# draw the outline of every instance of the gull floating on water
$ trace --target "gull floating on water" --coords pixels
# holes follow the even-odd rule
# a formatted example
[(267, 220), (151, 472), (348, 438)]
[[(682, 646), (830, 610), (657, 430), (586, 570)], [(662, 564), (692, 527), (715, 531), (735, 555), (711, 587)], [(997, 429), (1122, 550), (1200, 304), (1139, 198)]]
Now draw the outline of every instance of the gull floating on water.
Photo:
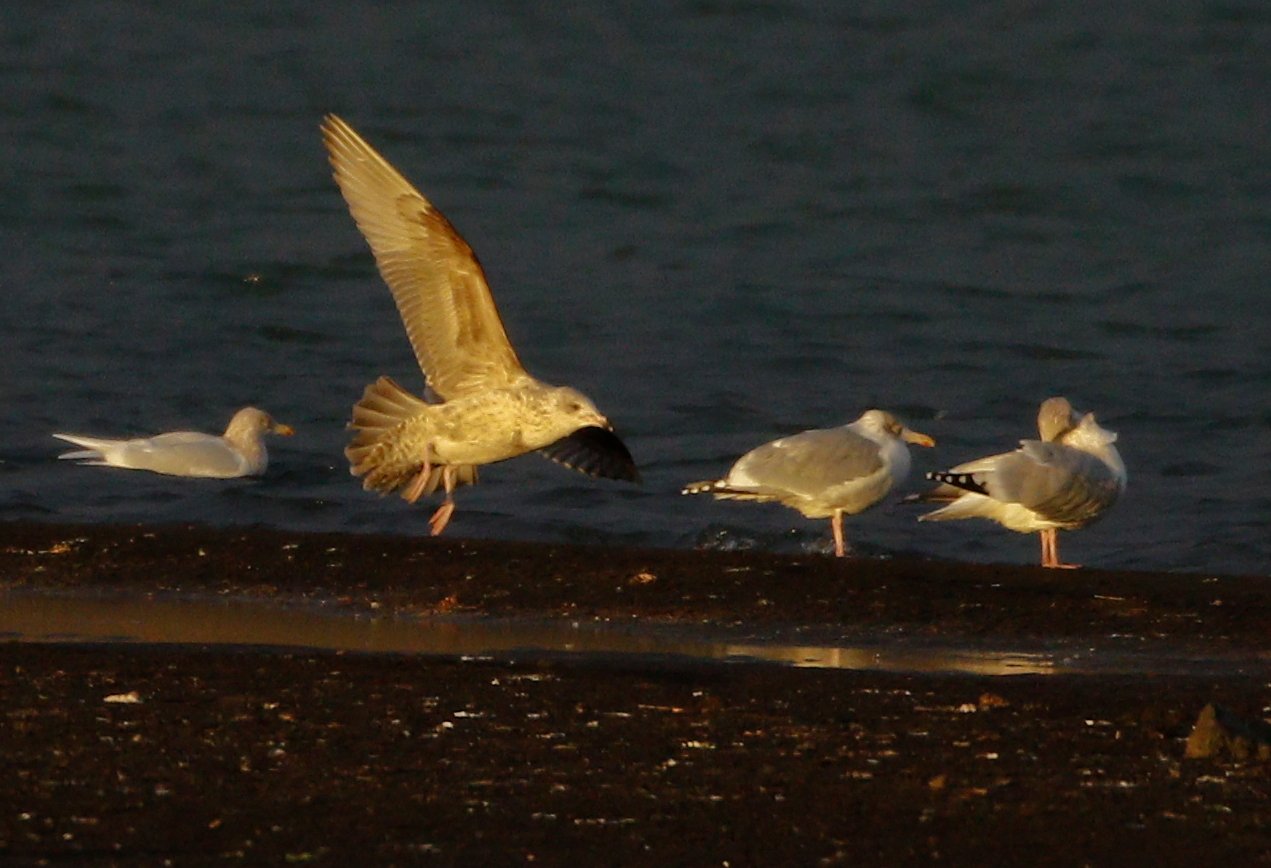
[(58, 458), (80, 460), (89, 465), (145, 470), (174, 476), (216, 478), (232, 478), (264, 474), (268, 464), (268, 455), (262, 438), (267, 432), (287, 436), (294, 434), (292, 427), (274, 421), (267, 412), (246, 406), (235, 413), (223, 435), (186, 431), (166, 433), (147, 438), (125, 439), (105, 439), (58, 433), (52, 436), (82, 448), (62, 455)]
[(683, 494), (712, 494), (715, 498), (763, 502), (777, 502), (797, 510), (809, 518), (830, 518), (838, 558), (846, 555), (847, 549), (842, 527), (842, 516), (860, 513), (882, 500), (894, 487), (903, 483), (911, 469), (907, 443), (930, 447), (935, 445), (932, 437), (907, 429), (895, 415), (882, 410), (870, 409), (854, 422), (841, 427), (805, 431), (764, 444), (740, 457), (723, 479), (695, 482), (683, 487)]
[(350, 427), (357, 432), (345, 452), (354, 475), (363, 477), (363, 488), (385, 492), (397, 490), (411, 503), (443, 486), (446, 499), (429, 521), (433, 536), (442, 532), (454, 511), (453, 491), (460, 485), (476, 483), (477, 467), (534, 451), (588, 475), (639, 481), (630, 453), (592, 402), (575, 388), (545, 384), (526, 373), (507, 337), (484, 274), (473, 251), (441, 213), (343, 120), (328, 114), (321, 127), (335, 179), (395, 301), (427, 385), (427, 398), (416, 397), (386, 376), (369, 385), (354, 409)]
[(971, 461), (941, 472), (927, 473), (927, 478), (942, 483), (936, 488), (913, 499), (928, 502), (947, 502), (945, 506), (919, 518), (924, 522), (984, 517), (1020, 533), (1040, 532), (1042, 566), (1056, 568), (1073, 568), (1079, 565), (1061, 563), (1059, 556), (1057, 531), (1081, 528), (1096, 520), (1115, 503), (1126, 486), (1126, 468), (1114, 444), (1118, 435), (1097, 425), (1093, 412), (1079, 416), (1065, 397), (1051, 397), (1041, 404), (1038, 416), (1039, 440), (1022, 440), (1017, 450)]

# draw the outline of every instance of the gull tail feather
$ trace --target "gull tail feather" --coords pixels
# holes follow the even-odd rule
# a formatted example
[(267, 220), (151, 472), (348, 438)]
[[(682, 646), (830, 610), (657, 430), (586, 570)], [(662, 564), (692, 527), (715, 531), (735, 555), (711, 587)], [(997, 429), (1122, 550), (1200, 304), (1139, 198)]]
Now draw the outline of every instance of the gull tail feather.
[(686, 495), (705, 494), (711, 494), (717, 499), (727, 500), (760, 501), (771, 500), (770, 496), (763, 492), (745, 489), (732, 488), (724, 478), (717, 480), (705, 480), (689, 483), (681, 489), (681, 493)]
[[(402, 496), (410, 500), (433, 493), (442, 485), (445, 466), (433, 465), (422, 487), (409, 485), (423, 467), (423, 456), (414, 464), (385, 460), (385, 452), (394, 433), (409, 420), (426, 411), (430, 402), (409, 392), (389, 377), (383, 376), (367, 386), (362, 397), (354, 407), (349, 427), (357, 433), (345, 451), (352, 475), (363, 477), (364, 489), (386, 492), (402, 489)], [(477, 467), (472, 465), (454, 465), (455, 487), (475, 484), (478, 478)]]
[(108, 448), (114, 445), (116, 441), (96, 438), (92, 438), (59, 433), (54, 433), (53, 437), (82, 448), (78, 450), (59, 454), (58, 459), (81, 460), (90, 460), (105, 463)]
[(929, 513), (919, 516), (918, 521), (940, 521), (979, 518), (994, 519), (1001, 505), (989, 497), (971, 492), (964, 492), (962, 496)]
[(429, 406), (429, 402), (412, 394), (398, 384), (391, 377), (383, 376), (366, 387), (362, 397), (354, 407), (350, 427), (362, 433), (367, 432), (378, 436), (383, 432), (422, 412)]
[[(424, 411), (429, 406), (426, 401), (408, 392), (389, 377), (383, 376), (367, 386), (361, 398), (354, 406), (349, 428), (357, 432), (345, 452), (352, 475), (364, 477), (364, 489), (390, 491), (406, 483), (413, 474), (399, 467), (389, 470), (389, 465), (398, 463), (384, 461), (385, 441), (408, 420)], [(431, 489), (437, 487), (434, 479)]]
[(979, 518), (993, 519), (1000, 505), (989, 494), (983, 483), (974, 473), (966, 471), (966, 464), (953, 470), (947, 471), (928, 472), (925, 477), (940, 484), (926, 492), (906, 497), (903, 502), (938, 503), (944, 504), (941, 508), (919, 516), (918, 521), (940, 521)]

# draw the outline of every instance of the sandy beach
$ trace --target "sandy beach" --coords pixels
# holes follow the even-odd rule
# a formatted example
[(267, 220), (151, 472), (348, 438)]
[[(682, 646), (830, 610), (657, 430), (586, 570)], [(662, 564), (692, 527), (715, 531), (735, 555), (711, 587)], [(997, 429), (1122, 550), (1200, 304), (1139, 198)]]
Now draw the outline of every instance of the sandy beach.
[(1114, 662), (1100, 671), (1010, 675), (803, 668), (767, 663), (722, 663), (674, 655), (519, 653), (480, 655), (361, 653), (315, 648), (144, 642), (8, 642), (4, 647), (2, 732), (10, 784), (0, 799), (0, 860), (8, 864), (288, 864), (931, 864), (1202, 864), (1268, 861), (1268, 765), (1227, 755), (1187, 760), (1185, 741), (1203, 706), (1215, 702), (1254, 721), (1264, 717), (1271, 671), (1271, 584), (1264, 578), (781, 556), (750, 552), (696, 552), (205, 528), (8, 524), (0, 544), (0, 581), (6, 598), (221, 598), (399, 619), (484, 616), (789, 634), (981, 648), (1092, 648)]

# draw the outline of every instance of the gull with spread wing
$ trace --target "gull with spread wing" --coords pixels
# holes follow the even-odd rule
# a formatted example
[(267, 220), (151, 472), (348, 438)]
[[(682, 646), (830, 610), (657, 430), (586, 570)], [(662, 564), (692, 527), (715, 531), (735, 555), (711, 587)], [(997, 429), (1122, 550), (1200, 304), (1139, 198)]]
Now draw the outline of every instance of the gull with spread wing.
[(369, 385), (354, 409), (350, 427), (357, 433), (345, 451), (353, 474), (362, 477), (364, 489), (385, 492), (398, 490), (408, 503), (443, 487), (446, 499), (429, 521), (433, 536), (443, 532), (454, 510), (453, 492), (458, 486), (477, 482), (477, 467), (534, 451), (588, 475), (634, 481), (639, 479), (631, 454), (593, 403), (575, 388), (545, 384), (526, 373), (507, 337), (484, 274), (473, 251), (444, 216), (350, 126), (334, 115), (327, 115), (321, 128), (335, 178), (356, 224), (370, 246), (380, 273), (391, 291), (427, 385), (426, 397), (415, 396), (386, 376)]

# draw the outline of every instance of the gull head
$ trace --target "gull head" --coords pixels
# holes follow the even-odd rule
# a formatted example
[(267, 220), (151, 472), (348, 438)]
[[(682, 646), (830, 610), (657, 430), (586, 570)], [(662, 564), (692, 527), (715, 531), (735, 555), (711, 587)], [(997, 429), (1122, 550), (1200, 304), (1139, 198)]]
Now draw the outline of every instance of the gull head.
[(567, 386), (561, 386), (550, 389), (547, 395), (547, 404), (549, 424), (552, 429), (562, 431), (567, 434), (583, 427), (597, 427), (611, 431), (612, 427), (609, 421), (595, 406), (589, 398), (577, 390)]
[(265, 411), (252, 407), (244, 407), (235, 413), (226, 429), (224, 437), (235, 441), (246, 438), (255, 438), (265, 433), (271, 433), (289, 437), (295, 433), (291, 426), (276, 421)]
[(1037, 421), (1038, 429), (1041, 440), (1047, 442), (1059, 442), (1066, 433), (1077, 426), (1080, 418), (1073, 408), (1070, 402), (1065, 397), (1057, 396), (1046, 399), (1040, 406)]
[(907, 443), (927, 447), (933, 447), (935, 443), (934, 439), (927, 435), (907, 428), (898, 417), (887, 411), (876, 409), (867, 410), (858, 420), (856, 424), (874, 433), (899, 439)]

